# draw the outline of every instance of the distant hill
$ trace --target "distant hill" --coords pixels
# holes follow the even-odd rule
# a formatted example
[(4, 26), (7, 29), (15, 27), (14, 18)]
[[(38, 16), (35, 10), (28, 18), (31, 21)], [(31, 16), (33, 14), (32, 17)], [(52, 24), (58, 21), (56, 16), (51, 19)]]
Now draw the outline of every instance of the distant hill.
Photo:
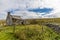
[[(60, 23), (60, 18), (43, 18), (41, 19), (24, 19), (27, 21), (31, 23), (32, 24), (36, 24), (45, 23), (49, 22), (47, 23)], [(0, 25), (2, 22), (2, 24), (6, 23), (6, 20), (0, 20)]]

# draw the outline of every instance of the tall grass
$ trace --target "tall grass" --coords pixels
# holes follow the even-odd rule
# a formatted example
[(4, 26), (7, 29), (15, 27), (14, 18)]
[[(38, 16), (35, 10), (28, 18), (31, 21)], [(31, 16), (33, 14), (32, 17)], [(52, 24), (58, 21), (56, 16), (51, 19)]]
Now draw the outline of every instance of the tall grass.
[(13, 36), (17, 39), (22, 40), (60, 40), (60, 38), (59, 34), (56, 33), (51, 29), (45, 26), (41, 25), (28, 25), (26, 26), (27, 25), (20, 27), (20, 29), (15, 32), (15, 36)]
[(15, 26), (15, 32), (13, 34), (13, 26), (11, 26), (3, 27), (3, 30), (0, 31), (0, 40), (60, 40), (60, 34), (58, 34), (48, 27), (41, 25), (35, 24), (37, 25), (21, 25)]

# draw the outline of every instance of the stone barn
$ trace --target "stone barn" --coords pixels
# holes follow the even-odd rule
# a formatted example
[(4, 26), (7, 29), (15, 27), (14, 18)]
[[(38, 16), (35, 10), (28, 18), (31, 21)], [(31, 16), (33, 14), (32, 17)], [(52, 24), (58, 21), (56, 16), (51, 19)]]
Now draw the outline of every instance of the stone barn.
[(28, 24), (28, 22), (20, 17), (21, 16), (11, 15), (10, 16), (10, 12), (8, 12), (6, 20), (6, 24), (9, 25), (13, 25), (24, 24)]

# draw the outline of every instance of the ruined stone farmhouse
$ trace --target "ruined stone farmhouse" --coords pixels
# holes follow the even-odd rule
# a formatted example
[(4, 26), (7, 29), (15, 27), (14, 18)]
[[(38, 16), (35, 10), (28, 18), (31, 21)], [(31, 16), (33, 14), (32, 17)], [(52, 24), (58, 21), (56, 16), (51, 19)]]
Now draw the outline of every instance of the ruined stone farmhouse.
[(24, 24), (30, 24), (25, 20), (20, 17), (21, 16), (11, 15), (10, 12), (8, 12), (6, 20), (6, 24), (9, 25), (13, 25)]

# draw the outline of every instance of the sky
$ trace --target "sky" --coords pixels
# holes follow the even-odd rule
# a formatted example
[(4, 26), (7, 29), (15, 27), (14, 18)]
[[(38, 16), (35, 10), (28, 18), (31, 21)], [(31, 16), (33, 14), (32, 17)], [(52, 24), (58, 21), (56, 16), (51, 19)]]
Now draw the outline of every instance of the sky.
[(60, 0), (0, 0), (0, 19), (6, 19), (7, 15), (7, 12), (11, 12), (11, 15), (16, 15), (20, 16), (24, 19), (29, 18), (58, 18), (59, 17), (60, 19)]

